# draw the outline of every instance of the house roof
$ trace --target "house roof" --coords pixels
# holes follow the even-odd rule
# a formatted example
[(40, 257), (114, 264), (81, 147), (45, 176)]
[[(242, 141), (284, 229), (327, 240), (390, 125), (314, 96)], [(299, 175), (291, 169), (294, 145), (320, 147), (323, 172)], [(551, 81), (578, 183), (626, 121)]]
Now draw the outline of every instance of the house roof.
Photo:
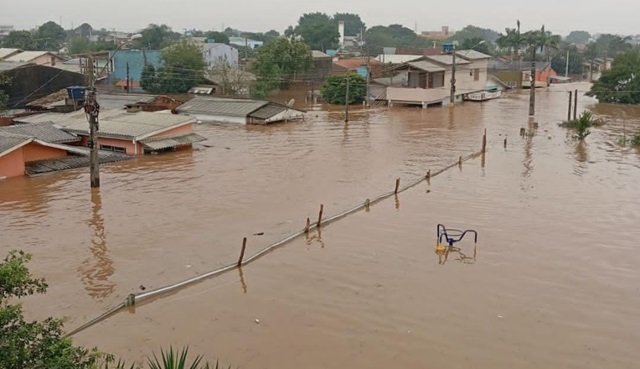
[(138, 94), (98, 94), (97, 99), (102, 109), (124, 109), (128, 105), (132, 105), (140, 103), (152, 103), (158, 96), (154, 95)]
[(4, 61), (23, 62), (29, 62), (44, 55), (48, 54), (57, 58), (62, 59), (61, 57), (48, 51), (26, 51), (19, 53), (6, 58)]
[(180, 113), (189, 114), (200, 114), (225, 116), (244, 117), (264, 106), (270, 102), (247, 99), (232, 99), (222, 98), (196, 97), (181, 106), (176, 110)]
[[(359, 67), (366, 66), (367, 64), (367, 58), (352, 58), (348, 59), (339, 59), (333, 63), (345, 69), (351, 70), (356, 69)], [(376, 65), (382, 65), (382, 63), (373, 58), (369, 58), (369, 66)]]
[(54, 143), (64, 143), (75, 142), (81, 140), (76, 136), (68, 133), (56, 127), (49, 123), (33, 123), (31, 124), (19, 124), (0, 128), (0, 137), (11, 137), (34, 138), (45, 142)]
[(205, 51), (217, 48), (223, 46), (227, 46), (230, 48), (232, 47), (222, 43), (202, 43), (197, 45), (200, 47)]
[(414, 55), (392, 54), (381, 54), (376, 57), (376, 60), (382, 63), (401, 64), (419, 59), (423, 57), (422, 55)]
[(456, 55), (462, 58), (469, 60), (475, 60), (490, 59), (491, 57), (492, 56), (477, 51), (472, 49), (468, 49), (470, 50), (462, 50), (456, 51)]
[(408, 75), (409, 75), (407, 71), (400, 71), (393, 76), (394, 77), (389, 77), (377, 78), (373, 80), (374, 83), (379, 85), (386, 86), (402, 86), (408, 83)]
[(444, 72), (446, 69), (438, 65), (437, 65), (425, 60), (419, 60), (417, 61), (410, 62), (403, 64), (404, 65), (398, 67), (397, 69), (402, 69), (405, 67), (409, 67), (418, 69), (431, 73), (440, 72)]
[(289, 109), (285, 106), (272, 103), (270, 103), (249, 114), (249, 117), (266, 120), (279, 114)]
[(0, 48), (0, 60), (2, 60), (12, 55), (13, 55), (22, 51), (21, 49), (11, 48)]
[(204, 141), (207, 139), (202, 136), (192, 132), (191, 133), (170, 135), (154, 137), (149, 138), (141, 140), (141, 143), (147, 148), (153, 150), (157, 150), (191, 144), (198, 142)]
[(0, 135), (0, 157), (1, 157), (29, 143), (33, 140), (27, 137), (8, 137)]
[[(444, 54), (440, 55), (434, 55), (426, 56), (427, 59), (441, 64), (448, 65), (448, 66), (453, 64), (453, 56), (448, 54)], [(459, 65), (466, 64), (470, 64), (470, 62), (466, 60), (462, 59), (456, 58), (456, 65), (461, 64)]]
[(29, 65), (29, 63), (19, 62), (14, 62), (0, 61), (0, 72), (3, 72), (12, 70), (20, 68)]
[(316, 50), (312, 50), (312, 58), (316, 59), (319, 58), (331, 58), (331, 56), (321, 51)]
[[(109, 137), (121, 139), (141, 140), (174, 128), (193, 123), (194, 119), (181, 115), (144, 112), (129, 113), (123, 110), (100, 110), (99, 132), (98, 133), (99, 137)], [(88, 134), (89, 126), (85, 112), (81, 110), (71, 113), (64, 114), (56, 113), (49, 113), (20, 118), (21, 122), (50, 122), (68, 132), (78, 134)]]

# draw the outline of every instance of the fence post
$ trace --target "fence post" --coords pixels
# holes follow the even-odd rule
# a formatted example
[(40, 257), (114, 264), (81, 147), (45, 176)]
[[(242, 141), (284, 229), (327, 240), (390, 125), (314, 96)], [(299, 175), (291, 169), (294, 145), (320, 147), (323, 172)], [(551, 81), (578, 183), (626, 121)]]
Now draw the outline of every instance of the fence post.
[(482, 141), (482, 151), (483, 153), (486, 152), (487, 137), (486, 136), (487, 133), (485, 132), (487, 131), (485, 127), (483, 138)]
[(397, 194), (399, 189), (400, 182), (400, 178), (399, 178), (397, 179), (396, 180), (394, 194)]
[(322, 220), (323, 214), (324, 206), (325, 205), (321, 204), (318, 218), (317, 227), (320, 228)]
[(243, 241), (240, 256), (238, 260), (237, 267), (240, 267), (242, 263), (244, 256), (247, 242), (247, 238), (245, 237), (244, 236)]
[(305, 233), (309, 233), (310, 229), (310, 218), (307, 218), (306, 223), (305, 229)]

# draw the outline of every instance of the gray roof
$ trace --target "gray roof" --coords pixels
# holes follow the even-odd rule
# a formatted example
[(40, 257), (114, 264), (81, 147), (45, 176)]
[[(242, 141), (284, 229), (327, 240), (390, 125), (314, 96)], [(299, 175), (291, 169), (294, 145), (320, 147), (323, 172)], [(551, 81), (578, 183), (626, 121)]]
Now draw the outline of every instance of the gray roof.
[(163, 136), (154, 137), (142, 140), (141, 139), (141, 143), (147, 148), (153, 150), (158, 150), (186, 145), (191, 144), (198, 142), (204, 141), (207, 139), (202, 136), (192, 132), (191, 133), (187, 133)]
[(0, 128), (0, 136), (11, 137), (34, 138), (45, 142), (54, 143), (64, 143), (75, 142), (81, 140), (76, 136), (68, 133), (56, 127), (49, 123), (34, 123), (32, 124), (20, 124)]
[(21, 49), (11, 48), (0, 48), (0, 60), (1, 60), (7, 57), (22, 51)]
[(24, 51), (6, 58), (5, 57), (5, 61), (16, 62), (29, 62), (35, 59), (45, 55), (50, 55), (55, 57), (59, 59), (63, 59), (61, 57), (51, 52), (47, 51)]
[(0, 61), (0, 72), (8, 71), (19, 68), (25, 66), (30, 64), (28, 63), (12, 62), (8, 62)]
[[(448, 65), (452, 65), (453, 63), (453, 56), (448, 54), (444, 54), (440, 55), (426, 56), (426, 58), (430, 60), (441, 64)], [(470, 62), (466, 60), (458, 58), (456, 58), (456, 64), (470, 64)]]
[(136, 104), (141, 103), (151, 103), (158, 97), (154, 95), (138, 94), (98, 94), (97, 99), (102, 109), (124, 109), (128, 105)]
[(465, 59), (469, 60), (473, 60), (490, 59), (491, 57), (492, 56), (477, 51), (472, 49), (468, 49), (470, 50), (462, 50), (456, 51), (456, 55)]
[(268, 103), (270, 104), (266, 105), (248, 115), (253, 118), (266, 120), (275, 116), (289, 109), (285, 106), (272, 103)]
[[(193, 123), (194, 119), (180, 115), (161, 113), (141, 112), (131, 113), (121, 110), (101, 110), (100, 113), (98, 136), (103, 137), (109, 137), (129, 139), (143, 139), (170, 129), (179, 127), (186, 124)], [(50, 122), (60, 127), (67, 132), (81, 134), (88, 134), (89, 127), (87, 118), (83, 110), (65, 114), (55, 113), (50, 113), (32, 116), (19, 119), (23, 122)]]
[(331, 58), (331, 56), (321, 51), (317, 50), (312, 50), (312, 58)]
[(4, 153), (22, 145), (31, 141), (31, 138), (23, 137), (7, 137), (0, 135), (0, 156)]
[[(409, 62), (407, 63), (402, 66), (407, 66), (425, 71), (430, 73), (441, 72), (445, 71), (445, 68), (441, 67), (437, 65), (424, 60), (419, 60), (421, 61)], [(398, 67), (401, 68), (403, 67)]]
[(234, 99), (220, 98), (196, 97), (177, 108), (178, 113), (191, 114), (199, 114), (240, 117), (246, 117), (251, 113), (268, 104), (270, 102), (247, 99)]

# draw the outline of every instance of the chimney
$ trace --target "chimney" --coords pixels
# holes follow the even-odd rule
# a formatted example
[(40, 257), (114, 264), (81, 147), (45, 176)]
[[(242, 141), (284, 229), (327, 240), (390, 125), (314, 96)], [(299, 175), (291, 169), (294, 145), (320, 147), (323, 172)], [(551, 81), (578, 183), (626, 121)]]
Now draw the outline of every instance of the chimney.
[(344, 47), (345, 37), (345, 22), (343, 21), (339, 21), (339, 26), (338, 24), (339, 30), (339, 42), (340, 48)]

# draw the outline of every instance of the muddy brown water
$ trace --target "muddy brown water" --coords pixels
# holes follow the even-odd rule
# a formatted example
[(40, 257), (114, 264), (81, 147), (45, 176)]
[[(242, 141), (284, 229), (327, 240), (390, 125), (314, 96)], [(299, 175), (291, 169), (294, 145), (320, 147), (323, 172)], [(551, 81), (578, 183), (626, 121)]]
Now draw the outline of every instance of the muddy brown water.
[[(231, 272), (115, 316), (76, 335), (77, 343), (99, 347), (131, 361), (138, 360), (160, 347), (190, 345), (191, 350), (242, 368), (354, 367), (513, 368), (633, 368), (640, 358), (636, 348), (640, 338), (640, 257), (636, 250), (640, 236), (640, 155), (636, 149), (619, 147), (620, 135), (640, 130), (640, 109), (598, 105), (582, 96), (579, 109), (589, 108), (608, 123), (595, 129), (584, 144), (575, 144), (556, 123), (566, 116), (566, 89), (588, 89), (587, 84), (556, 86), (538, 93), (538, 130), (533, 137), (519, 138), (519, 127), (527, 127), (527, 93), (513, 94), (491, 102), (433, 109), (379, 108), (365, 112), (354, 109), (347, 127), (340, 110), (312, 110), (304, 122), (263, 127), (243, 127), (202, 124), (195, 129), (209, 138), (205, 149), (146, 157), (102, 167), (101, 191), (91, 193), (86, 169), (40, 177), (11, 179), (0, 183), (1, 251), (17, 248), (34, 253), (33, 272), (49, 279), (50, 293), (24, 301), (29, 317), (67, 316), (69, 329), (84, 323), (140, 288), (159, 288), (237, 260), (242, 237), (249, 237), (248, 255), (304, 226), (306, 217), (316, 218), (320, 202), (329, 216), (393, 188), (396, 177), (407, 183), (479, 149), (483, 130), (488, 129), (489, 152), (484, 160), (474, 159), (404, 193), (311, 234), (238, 271)], [(445, 262), (434, 253), (435, 227), (439, 222), (451, 227), (478, 229), (480, 240), (474, 261), (473, 243), (462, 243), (461, 253), (451, 253)]]

